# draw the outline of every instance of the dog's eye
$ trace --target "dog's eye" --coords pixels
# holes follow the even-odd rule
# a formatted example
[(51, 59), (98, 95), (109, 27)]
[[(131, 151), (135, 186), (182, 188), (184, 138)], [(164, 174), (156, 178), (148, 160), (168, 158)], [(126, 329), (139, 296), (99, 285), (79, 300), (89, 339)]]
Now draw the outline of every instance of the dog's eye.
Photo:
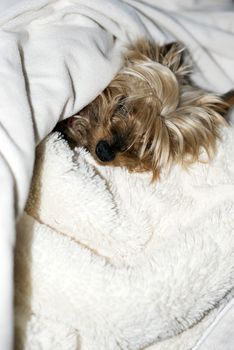
[(126, 102), (126, 97), (125, 96), (121, 97), (121, 98), (118, 103), (117, 110), (117, 112), (126, 117), (127, 115), (128, 117), (128, 109), (125, 102)]

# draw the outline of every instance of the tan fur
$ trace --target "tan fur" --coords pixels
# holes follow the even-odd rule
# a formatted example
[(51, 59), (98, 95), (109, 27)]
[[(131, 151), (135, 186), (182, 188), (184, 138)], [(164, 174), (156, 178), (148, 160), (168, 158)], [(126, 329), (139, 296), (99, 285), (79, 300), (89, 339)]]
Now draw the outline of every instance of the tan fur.
[[(184, 62), (184, 49), (181, 44), (176, 43), (160, 46), (142, 39), (128, 49), (125, 55), (123, 68), (104, 91), (90, 104), (81, 111), (78, 116), (69, 123), (66, 132), (75, 144), (85, 146), (99, 163), (104, 165), (121, 166), (127, 167), (131, 171), (152, 171), (154, 179), (158, 179), (162, 170), (169, 170), (175, 162), (185, 167), (196, 161), (200, 160), (201, 151), (205, 150), (210, 160), (215, 154), (216, 143), (221, 126), (227, 125), (224, 116), (229, 107), (221, 97), (198, 88), (190, 82), (190, 76), (191, 67)], [(106, 141), (116, 156), (110, 161), (101, 161), (96, 152), (97, 144), (102, 140)]]

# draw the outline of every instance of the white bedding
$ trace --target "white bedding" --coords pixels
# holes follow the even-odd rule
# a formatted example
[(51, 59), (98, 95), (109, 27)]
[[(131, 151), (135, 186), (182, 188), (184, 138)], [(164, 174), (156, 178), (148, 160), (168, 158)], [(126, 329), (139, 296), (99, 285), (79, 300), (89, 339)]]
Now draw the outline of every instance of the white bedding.
[[(73, 152), (66, 143), (54, 133), (40, 145), (30, 194), (25, 213), (19, 223), (16, 250), (16, 350), (62, 349), (77, 350), (141, 350), (154, 343), (154, 350), (191, 350), (214, 319), (234, 294), (234, 234), (234, 155), (232, 147), (234, 140), (234, 124), (229, 128), (225, 128), (216, 158), (211, 164), (195, 164), (188, 173), (179, 167), (174, 167), (168, 176), (162, 176), (159, 184), (150, 184), (150, 174), (132, 174), (122, 168), (98, 166), (90, 154), (81, 149)], [(225, 340), (232, 337), (226, 331)]]
[[(187, 45), (192, 53), (197, 66), (196, 79), (202, 85), (222, 93), (234, 86), (234, 14), (230, 1), (222, 1), (222, 6), (217, 2), (203, 1), (195, 12), (193, 2), (177, 1), (166, 1), (161, 9), (161, 1), (148, 0), (144, 1), (131, 0), (125, 1), (115, 0), (28, 0), (7, 8), (0, 16), (0, 167), (0, 225), (1, 229), (0, 242), (0, 349), (10, 349), (12, 342), (12, 299), (13, 295), (12, 278), (12, 258), (15, 236), (15, 220), (22, 212), (27, 198), (33, 167), (35, 145), (50, 132), (58, 120), (65, 118), (76, 112), (96, 96), (108, 83), (115, 74), (121, 64), (120, 55), (123, 44), (139, 36), (150, 35), (157, 41), (179, 39)], [(1, 8), (6, 8), (6, 3)]]

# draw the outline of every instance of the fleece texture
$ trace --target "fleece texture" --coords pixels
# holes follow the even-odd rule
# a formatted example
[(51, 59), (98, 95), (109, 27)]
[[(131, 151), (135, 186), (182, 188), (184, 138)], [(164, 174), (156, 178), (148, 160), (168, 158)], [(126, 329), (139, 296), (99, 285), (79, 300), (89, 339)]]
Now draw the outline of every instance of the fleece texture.
[(187, 172), (176, 165), (169, 174), (163, 174), (160, 182), (152, 183), (150, 173), (134, 174), (122, 168), (102, 167), (96, 164), (91, 155), (83, 149), (71, 150), (58, 133), (53, 134), (39, 147), (31, 191), (25, 213), (19, 224), (16, 257), (16, 294), (17, 344), (19, 349), (54, 349), (109, 350), (126, 349), (139, 350), (154, 344), (153, 349), (189, 350), (193, 347), (217, 314), (232, 297), (234, 282), (234, 162), (233, 144), (234, 140), (234, 125), (223, 129), (217, 155), (211, 164), (201, 163), (194, 164)]
[(162, 43), (174, 40), (182, 41), (192, 53), (196, 67), (194, 74), (199, 84), (222, 94), (234, 86), (234, 21), (233, 2), (229, 0), (218, 1), (172, 0), (39, 0), (2, 0), (0, 6), (0, 173), (0, 310), (0, 349), (8, 350), (12, 348), (13, 302), (13, 256), (15, 237), (15, 223), (22, 213), (28, 196), (35, 155), (35, 147), (53, 128), (57, 122), (77, 112), (99, 94), (115, 75), (121, 65), (121, 55), (125, 45), (140, 36), (152, 37), (156, 41)]

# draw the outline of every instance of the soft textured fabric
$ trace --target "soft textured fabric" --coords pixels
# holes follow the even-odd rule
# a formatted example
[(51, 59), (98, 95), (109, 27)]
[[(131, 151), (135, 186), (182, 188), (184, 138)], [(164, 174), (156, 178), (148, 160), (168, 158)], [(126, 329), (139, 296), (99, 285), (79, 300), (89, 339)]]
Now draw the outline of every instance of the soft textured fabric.
[[(218, 147), (218, 153), (212, 164), (194, 164), (188, 172), (175, 166), (169, 175), (164, 174), (159, 182), (151, 184), (151, 174), (130, 174), (126, 169), (98, 166), (87, 152), (79, 149), (74, 153), (55, 133), (39, 148), (32, 188), (25, 214), (20, 224), (16, 257), (16, 290), (18, 329), (27, 326), (25, 349), (53, 349), (58, 341), (58, 347), (84, 350), (141, 349), (152, 343), (160, 342), (155, 349), (188, 350), (194, 346), (204, 330), (217, 314), (216, 308), (222, 308), (230, 298), (228, 294), (234, 284), (234, 155), (233, 151), (234, 135), (234, 126), (223, 131), (222, 141)], [(193, 329), (175, 339), (165, 340), (185, 331), (194, 325)], [(63, 330), (58, 337), (57, 321)], [(71, 345), (66, 338), (73, 342), (76, 334), (78, 341)], [(17, 336), (17, 345), (23, 339), (21, 330), (21, 337)], [(22, 321), (22, 314), (27, 320), (26, 324)], [(46, 321), (49, 325), (44, 332)]]
[(22, 1), (24, 0), (1, 0), (0, 5), (0, 13), (3, 12), (4, 12), (10, 8), (17, 5)]
[(194, 348), (194, 350), (208, 350), (212, 349), (219, 350), (232, 350), (234, 343), (234, 326), (233, 328), (234, 322), (234, 297), (231, 300), (222, 311), (218, 313), (217, 317), (215, 319), (204, 333)]
[(35, 145), (49, 133), (57, 121), (73, 114), (95, 97), (109, 82), (121, 65), (120, 54), (124, 44), (140, 36), (152, 36), (156, 41), (161, 42), (177, 39), (185, 43), (191, 51), (197, 66), (196, 77), (200, 84), (219, 92), (224, 92), (232, 87), (234, 82), (233, 17), (231, 2), (227, 1), (222, 2), (222, 6), (216, 2), (206, 1), (199, 5), (198, 10), (194, 10), (194, 1), (189, 2), (181, 1), (125, 0), (28, 0), (12, 6), (13, 2), (3, 4), (0, 19), (0, 181), (1, 190), (0, 203), (0, 225), (1, 229), (0, 242), (0, 348), (5, 350), (11, 347), (12, 331), (12, 273), (13, 249), (15, 237), (15, 220), (22, 212), (27, 198), (33, 167)]

